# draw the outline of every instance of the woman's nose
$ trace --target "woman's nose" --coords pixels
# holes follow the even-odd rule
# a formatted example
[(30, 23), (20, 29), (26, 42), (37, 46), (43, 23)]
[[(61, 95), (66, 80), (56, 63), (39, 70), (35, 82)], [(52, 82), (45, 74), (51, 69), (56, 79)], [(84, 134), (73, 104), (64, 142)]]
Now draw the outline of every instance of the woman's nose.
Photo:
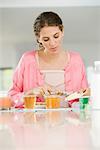
[(55, 42), (56, 43), (54, 39), (51, 39), (49, 44), (51, 47), (55, 46)]

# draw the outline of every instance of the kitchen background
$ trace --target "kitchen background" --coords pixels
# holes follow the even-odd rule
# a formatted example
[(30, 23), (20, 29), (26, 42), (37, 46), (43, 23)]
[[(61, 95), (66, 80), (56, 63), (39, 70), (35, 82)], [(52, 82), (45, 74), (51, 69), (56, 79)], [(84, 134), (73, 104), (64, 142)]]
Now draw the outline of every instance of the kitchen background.
[(0, 5), (0, 90), (8, 90), (8, 89), (11, 84), (12, 77), (13, 71), (15, 68), (22, 54), (26, 51), (39, 48), (37, 46), (37, 45), (33, 31), (32, 25), (34, 21), (34, 20), (41, 12), (46, 11), (54, 11), (58, 13), (59, 14), (63, 21), (65, 34), (63, 42), (63, 45), (66, 50), (71, 50), (78, 51), (81, 55), (84, 61), (87, 70), (93, 66), (94, 61), (99, 60), (100, 60), (100, 5), (99, 1), (91, 0), (91, 3), (81, 3), (84, 1), (80, 1), (80, 4), (78, 3), (73, 3), (72, 0), (70, 2), (70, 3), (63, 4), (63, 0), (58, 0), (58, 5), (56, 0), (54, 5), (48, 1), (48, 5), (47, 2), (39, 4), (40, 3), (32, 3), (32, 1), (25, 1), (25, 3), (22, 1), (18, 3), (18, 1), (14, 0), (17, 3), (14, 3), (10, 0), (9, 3), (5, 0), (5, 3), (1, 0)]

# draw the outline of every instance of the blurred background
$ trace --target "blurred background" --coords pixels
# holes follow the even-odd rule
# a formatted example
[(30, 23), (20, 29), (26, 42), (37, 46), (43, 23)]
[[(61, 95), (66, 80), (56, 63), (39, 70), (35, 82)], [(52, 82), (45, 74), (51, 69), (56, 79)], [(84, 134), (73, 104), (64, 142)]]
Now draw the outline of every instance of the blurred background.
[(41, 12), (46, 11), (52, 11), (57, 12), (62, 19), (63, 20), (65, 36), (64, 35), (63, 45), (66, 51), (67, 50), (71, 50), (78, 51), (81, 55), (84, 61), (87, 70), (93, 66), (93, 62), (97, 60), (100, 60), (100, 1), (98, 0), (89, 0), (85, 1), (81, 0), (73, 0), (68, 1), (62, 0), (56, 0), (53, 2), (52, 0), (47, 2), (46, 0), (42, 1), (38, 0), (35, 2), (31, 0), (22, 1), (16, 0), (9, 0), (9, 2), (6, 0), (0, 0), (0, 90), (8, 90), (11, 84), (13, 72), (22, 54), (26, 51), (27, 51), (38, 48), (33, 31), (33, 30), (32, 26), (35, 19)]

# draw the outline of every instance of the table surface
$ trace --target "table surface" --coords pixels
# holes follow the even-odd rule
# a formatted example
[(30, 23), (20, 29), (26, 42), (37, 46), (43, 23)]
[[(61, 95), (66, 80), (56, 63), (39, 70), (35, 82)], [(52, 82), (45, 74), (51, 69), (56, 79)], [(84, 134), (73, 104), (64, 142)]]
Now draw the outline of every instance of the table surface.
[(14, 110), (0, 111), (0, 150), (100, 150), (100, 119), (100, 110), (78, 111), (80, 110), (61, 109), (45, 110), (41, 109), (33, 110), (16, 110), (12, 109)]

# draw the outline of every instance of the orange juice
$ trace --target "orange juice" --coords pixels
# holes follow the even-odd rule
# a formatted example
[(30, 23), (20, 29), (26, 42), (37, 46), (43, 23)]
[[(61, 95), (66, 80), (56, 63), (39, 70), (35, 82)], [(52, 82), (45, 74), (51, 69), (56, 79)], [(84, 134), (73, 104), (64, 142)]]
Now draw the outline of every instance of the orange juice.
[(0, 108), (2, 109), (6, 109), (11, 108), (11, 101), (9, 97), (5, 96), (4, 97), (0, 97)]
[(45, 100), (46, 100), (46, 108), (60, 108), (60, 97), (59, 97), (56, 95), (50, 95), (52, 96), (47, 96)]
[(36, 98), (37, 97), (33, 95), (29, 95), (24, 97), (24, 102), (25, 108), (29, 109), (33, 109), (35, 106)]

